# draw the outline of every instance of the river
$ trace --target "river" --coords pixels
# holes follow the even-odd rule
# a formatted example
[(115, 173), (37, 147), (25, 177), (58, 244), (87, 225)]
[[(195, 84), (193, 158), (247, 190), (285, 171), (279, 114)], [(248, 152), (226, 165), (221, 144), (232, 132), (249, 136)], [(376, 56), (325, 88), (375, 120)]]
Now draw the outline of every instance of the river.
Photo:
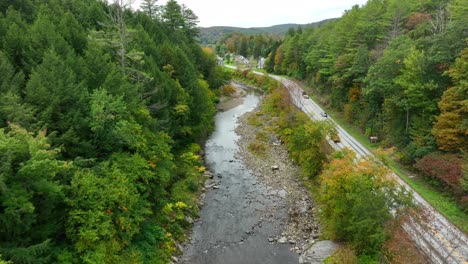
[(195, 264), (204, 264), (291, 263), (298, 263), (299, 255), (290, 249), (290, 244), (273, 243), (272, 238), (280, 234), (288, 218), (286, 202), (281, 195), (275, 195), (271, 188), (261, 183), (245, 165), (239, 156), (237, 143), (239, 136), (234, 132), (240, 116), (255, 109), (259, 102), (259, 97), (253, 91), (249, 91), (241, 104), (224, 112), (219, 112), (216, 116), (216, 127), (214, 132), (206, 143), (205, 149), (207, 166), (214, 175), (213, 182), (214, 187), (207, 192), (204, 199), (204, 204), (200, 212), (200, 219), (194, 223), (190, 240), (184, 247), (183, 254), (180, 258), (180, 263)]

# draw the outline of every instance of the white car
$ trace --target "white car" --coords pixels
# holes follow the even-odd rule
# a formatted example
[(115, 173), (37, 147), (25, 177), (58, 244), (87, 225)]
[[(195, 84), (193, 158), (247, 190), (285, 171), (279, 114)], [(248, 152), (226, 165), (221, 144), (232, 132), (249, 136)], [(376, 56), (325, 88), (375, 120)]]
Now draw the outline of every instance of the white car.
[(321, 116), (326, 117), (328, 116), (326, 112), (321, 112)]

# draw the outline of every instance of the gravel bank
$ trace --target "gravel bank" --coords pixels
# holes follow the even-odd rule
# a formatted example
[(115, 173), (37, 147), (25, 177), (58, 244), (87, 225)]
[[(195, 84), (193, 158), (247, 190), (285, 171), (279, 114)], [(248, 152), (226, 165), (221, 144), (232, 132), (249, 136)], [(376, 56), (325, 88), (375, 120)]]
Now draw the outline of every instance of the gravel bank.
[[(287, 147), (270, 131), (265, 128), (273, 124), (269, 116), (263, 115), (259, 112), (260, 105), (255, 110), (244, 115), (239, 120), (239, 124), (235, 131), (240, 137), (237, 143), (239, 147), (237, 154), (258, 179), (258, 181), (266, 185), (274, 193), (286, 200), (288, 216), (284, 228), (279, 236), (273, 237), (270, 242), (275, 243), (291, 243), (291, 249), (300, 254), (310, 247), (320, 235), (320, 230), (316, 217), (314, 203), (303, 184), (299, 178), (300, 168), (289, 158)], [(264, 155), (255, 155), (249, 149), (249, 145), (260, 141), (256, 138), (259, 133), (263, 136), (262, 144), (265, 148)], [(248, 122), (253, 119), (259, 122)], [(251, 125), (252, 123), (260, 124), (262, 125)]]

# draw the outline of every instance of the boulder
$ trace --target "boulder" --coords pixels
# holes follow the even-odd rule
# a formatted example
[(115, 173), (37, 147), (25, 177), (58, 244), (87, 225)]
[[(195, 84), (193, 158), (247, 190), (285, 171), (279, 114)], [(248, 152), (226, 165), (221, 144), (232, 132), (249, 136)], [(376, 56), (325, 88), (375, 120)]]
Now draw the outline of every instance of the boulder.
[(324, 259), (330, 256), (337, 250), (338, 246), (338, 244), (332, 241), (328, 240), (324, 240), (316, 243), (309, 247), (310, 248), (305, 249), (299, 259), (299, 263), (304, 264), (320, 264), (324, 263)]

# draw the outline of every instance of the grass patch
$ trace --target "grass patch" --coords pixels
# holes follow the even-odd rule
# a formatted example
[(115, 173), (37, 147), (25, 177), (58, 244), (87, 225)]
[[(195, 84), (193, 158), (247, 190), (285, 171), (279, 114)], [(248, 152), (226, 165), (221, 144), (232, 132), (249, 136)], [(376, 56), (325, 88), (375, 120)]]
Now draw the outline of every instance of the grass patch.
[(253, 115), (249, 115), (249, 117), (247, 119), (247, 124), (253, 126), (260, 126), (262, 125), (262, 121), (257, 116)]
[(268, 138), (268, 134), (264, 131), (260, 131), (256, 133), (256, 138), (258, 141), (267, 142)]
[(249, 144), (248, 146), (248, 150), (255, 155), (260, 157), (264, 157), (266, 155), (266, 151), (267, 149), (264, 142), (261, 142), (257, 140), (256, 141)]

